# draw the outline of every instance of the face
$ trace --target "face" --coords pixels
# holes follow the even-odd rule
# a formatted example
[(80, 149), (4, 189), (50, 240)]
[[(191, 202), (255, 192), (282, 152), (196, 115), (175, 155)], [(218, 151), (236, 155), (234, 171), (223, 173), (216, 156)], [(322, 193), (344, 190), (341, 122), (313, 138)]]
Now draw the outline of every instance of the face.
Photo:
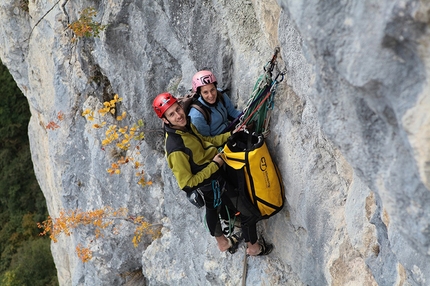
[(182, 107), (176, 102), (169, 108), (168, 108), (164, 114), (165, 118), (161, 118), (165, 123), (170, 124), (175, 127), (185, 127), (187, 123), (187, 119), (184, 111)]
[(210, 104), (214, 104), (216, 102), (217, 96), (217, 90), (214, 84), (213, 83), (200, 87), (200, 93), (204, 100)]

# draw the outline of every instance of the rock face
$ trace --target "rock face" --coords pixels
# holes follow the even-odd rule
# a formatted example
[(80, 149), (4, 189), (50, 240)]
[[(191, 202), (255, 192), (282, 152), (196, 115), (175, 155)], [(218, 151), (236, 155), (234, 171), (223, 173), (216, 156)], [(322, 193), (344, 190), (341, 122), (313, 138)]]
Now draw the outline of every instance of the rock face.
[[(425, 1), (316, 1), (261, 0), (245, 1), (128, 1), (51, 1), (3, 1), (0, 5), (0, 55), (29, 101), (32, 115), (29, 132), (34, 168), (52, 217), (57, 217), (61, 210), (94, 210), (108, 206), (114, 209), (127, 208), (130, 213), (143, 216), (150, 222), (163, 224), (161, 238), (145, 237), (136, 249), (131, 242), (134, 230), (132, 223), (117, 223), (96, 239), (92, 229), (84, 227), (74, 230), (71, 236), (61, 236), (52, 249), (61, 285), (137, 285), (136, 279), (151, 285), (237, 285), (241, 282), (243, 249), (237, 254), (220, 253), (204, 226), (204, 214), (187, 202), (166, 164), (162, 150), (163, 135), (160, 122), (152, 112), (151, 103), (156, 94), (167, 90), (177, 95), (186, 93), (191, 86), (191, 77), (198, 70), (209, 67), (217, 76), (220, 86), (229, 87), (231, 99), (243, 108), (259, 74), (277, 46), (281, 48), (279, 68), (288, 72), (278, 89), (268, 145), (281, 170), (286, 190), (287, 202), (282, 212), (257, 226), (276, 247), (268, 257), (248, 258), (247, 285), (428, 285), (430, 281), (430, 103), (429, 71), (430, 63), (430, 5)], [(146, 137), (135, 157), (144, 167), (146, 179), (154, 183), (143, 188), (138, 185), (133, 169), (125, 167), (120, 175), (109, 175), (106, 171), (115, 156), (102, 146), (103, 131), (96, 130), (81, 114), (85, 108), (96, 110), (117, 92), (123, 99), (119, 109), (128, 113), (129, 124), (143, 118)], [(98, 12), (94, 20), (108, 26), (97, 37), (82, 38), (74, 43), (67, 25), (79, 18), (80, 11), (90, 6)], [(81, 263), (74, 250), (80, 243), (92, 249), (93, 257), (88, 263)], [(57, 123), (58, 128), (46, 128), (50, 122)]]

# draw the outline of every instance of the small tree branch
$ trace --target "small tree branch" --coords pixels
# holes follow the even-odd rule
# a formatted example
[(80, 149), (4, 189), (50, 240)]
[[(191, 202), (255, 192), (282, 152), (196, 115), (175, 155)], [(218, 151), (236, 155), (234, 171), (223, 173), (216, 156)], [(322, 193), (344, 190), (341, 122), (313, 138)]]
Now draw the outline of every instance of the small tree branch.
[(42, 17), (38, 20), (31, 30), (29, 35), (27, 39), (24, 42), (28, 41), (30, 38), (36, 26), (45, 18), (47, 14), (51, 12), (54, 8), (61, 0), (58, 0)]

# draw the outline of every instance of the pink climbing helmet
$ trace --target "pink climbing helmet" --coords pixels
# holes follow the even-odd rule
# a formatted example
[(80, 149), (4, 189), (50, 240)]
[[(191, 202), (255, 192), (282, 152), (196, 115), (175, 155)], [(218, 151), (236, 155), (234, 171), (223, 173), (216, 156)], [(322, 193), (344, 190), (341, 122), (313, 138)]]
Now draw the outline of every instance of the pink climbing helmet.
[(197, 91), (197, 88), (205, 85), (213, 83), (216, 84), (217, 81), (215, 75), (214, 77), (213, 73), (207, 70), (203, 70), (198, 72), (193, 76), (192, 81), (192, 88), (194, 92)]

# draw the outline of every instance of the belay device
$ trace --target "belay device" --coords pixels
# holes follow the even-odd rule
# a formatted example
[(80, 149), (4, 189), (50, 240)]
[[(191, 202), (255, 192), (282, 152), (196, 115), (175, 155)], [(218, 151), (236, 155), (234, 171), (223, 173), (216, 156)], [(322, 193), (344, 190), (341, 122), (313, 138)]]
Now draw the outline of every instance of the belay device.
[(272, 159), (262, 134), (250, 134), (244, 131), (240, 131), (232, 135), (228, 140), (224, 148), (223, 158), (229, 168), (227, 172), (238, 172), (238, 176), (243, 178), (241, 185), (238, 189), (242, 192), (241, 196), (247, 198), (244, 202), (252, 205), (251, 209), (254, 215), (262, 219), (266, 219), (280, 211), (283, 207), (285, 198), (284, 189), (280, 173)]

